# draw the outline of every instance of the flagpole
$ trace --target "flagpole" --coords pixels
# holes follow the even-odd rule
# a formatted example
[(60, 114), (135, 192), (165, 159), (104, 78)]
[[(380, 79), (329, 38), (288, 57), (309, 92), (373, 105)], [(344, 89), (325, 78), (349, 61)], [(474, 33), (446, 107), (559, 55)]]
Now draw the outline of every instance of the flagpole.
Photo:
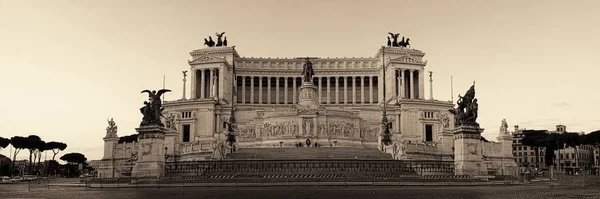
[[(167, 76), (163, 75), (163, 89), (165, 89), (165, 83), (166, 77)], [(162, 101), (164, 102), (165, 93), (164, 95), (163, 93), (162, 98), (163, 98)]]

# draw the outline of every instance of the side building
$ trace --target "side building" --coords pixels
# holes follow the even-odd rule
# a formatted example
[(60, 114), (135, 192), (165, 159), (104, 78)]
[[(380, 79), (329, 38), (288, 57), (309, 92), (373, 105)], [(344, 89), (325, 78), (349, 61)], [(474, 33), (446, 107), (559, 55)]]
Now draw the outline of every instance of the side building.
[[(583, 145), (576, 148), (566, 147), (555, 152), (555, 169), (562, 170), (566, 168), (572, 168), (587, 169), (597, 164), (598, 155), (597, 150), (594, 146), (587, 145)], [(537, 159), (536, 158), (534, 147), (523, 145), (521, 141), (524, 137), (524, 133), (528, 131), (528, 129), (520, 129), (518, 125), (515, 125), (513, 144), (513, 153), (520, 171), (531, 170), (538, 168), (544, 169), (547, 168), (544, 158), (545, 156), (545, 152), (543, 148), (539, 149), (539, 153)], [(556, 125), (555, 130), (548, 130), (548, 133), (553, 133), (560, 134), (567, 133), (567, 127), (564, 125)]]

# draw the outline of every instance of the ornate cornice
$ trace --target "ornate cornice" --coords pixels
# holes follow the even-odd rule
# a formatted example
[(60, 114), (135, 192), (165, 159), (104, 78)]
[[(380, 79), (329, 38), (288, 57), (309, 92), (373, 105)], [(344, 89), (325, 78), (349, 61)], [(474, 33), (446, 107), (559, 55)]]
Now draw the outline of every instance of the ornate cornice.
[[(379, 60), (375, 58), (323, 58), (319, 59), (311, 60), (313, 67), (316, 72), (322, 71), (325, 72), (333, 70), (348, 70), (350, 69), (377, 70), (379, 64)], [(236, 66), (241, 70), (247, 69), (252, 70), (256, 69), (265, 70), (296, 70), (301, 71), (305, 60), (284, 58), (283, 59), (277, 58), (241, 58), (236, 60)]]
[[(384, 50), (385, 54), (388, 55), (406, 55), (418, 57), (424, 57), (425, 55), (425, 53), (419, 50), (413, 49), (404, 48), (396, 47), (385, 47)], [(381, 50), (378, 50), (375, 56), (376, 58), (380, 58), (381, 56)]]
[(414, 58), (408, 55), (403, 55), (405, 56), (402, 56), (389, 60), (391, 64), (392, 63), (409, 64), (414, 65), (425, 66), (427, 63), (427, 61), (422, 61)]
[(213, 56), (206, 55), (202, 55), (202, 56), (197, 57), (191, 61), (188, 61), (188, 64), (193, 65), (201, 64), (214, 63), (227, 63), (226, 59), (224, 58)]
[(190, 51), (190, 55), (193, 57), (196, 57), (205, 55), (224, 54), (235, 54), (233, 55), (237, 58), (241, 57), (233, 47), (206, 47), (208, 48), (198, 49), (191, 52)]

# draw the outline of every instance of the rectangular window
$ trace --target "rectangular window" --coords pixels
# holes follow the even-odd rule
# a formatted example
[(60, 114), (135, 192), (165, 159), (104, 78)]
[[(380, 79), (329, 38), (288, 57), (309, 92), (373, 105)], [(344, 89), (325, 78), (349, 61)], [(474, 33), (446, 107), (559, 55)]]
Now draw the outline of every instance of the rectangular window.
[(425, 140), (426, 142), (430, 142), (433, 141), (433, 125), (428, 124), (426, 125), (425, 126)]
[(189, 142), (190, 140), (190, 126), (189, 124), (185, 124), (184, 126), (183, 124), (183, 137), (182, 141), (185, 142)]

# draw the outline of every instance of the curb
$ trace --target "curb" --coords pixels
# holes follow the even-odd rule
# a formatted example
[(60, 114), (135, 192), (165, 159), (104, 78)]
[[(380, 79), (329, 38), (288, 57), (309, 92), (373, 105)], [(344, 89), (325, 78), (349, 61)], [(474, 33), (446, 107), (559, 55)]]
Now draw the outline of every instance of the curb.
[(157, 188), (180, 187), (178, 188), (187, 187), (280, 187), (303, 186), (506, 186), (523, 185), (522, 183), (508, 182), (431, 182), (427, 183), (411, 182), (279, 182), (275, 183), (185, 183), (163, 184), (131, 184), (127, 183), (113, 184), (89, 184), (84, 187), (95, 188)]

